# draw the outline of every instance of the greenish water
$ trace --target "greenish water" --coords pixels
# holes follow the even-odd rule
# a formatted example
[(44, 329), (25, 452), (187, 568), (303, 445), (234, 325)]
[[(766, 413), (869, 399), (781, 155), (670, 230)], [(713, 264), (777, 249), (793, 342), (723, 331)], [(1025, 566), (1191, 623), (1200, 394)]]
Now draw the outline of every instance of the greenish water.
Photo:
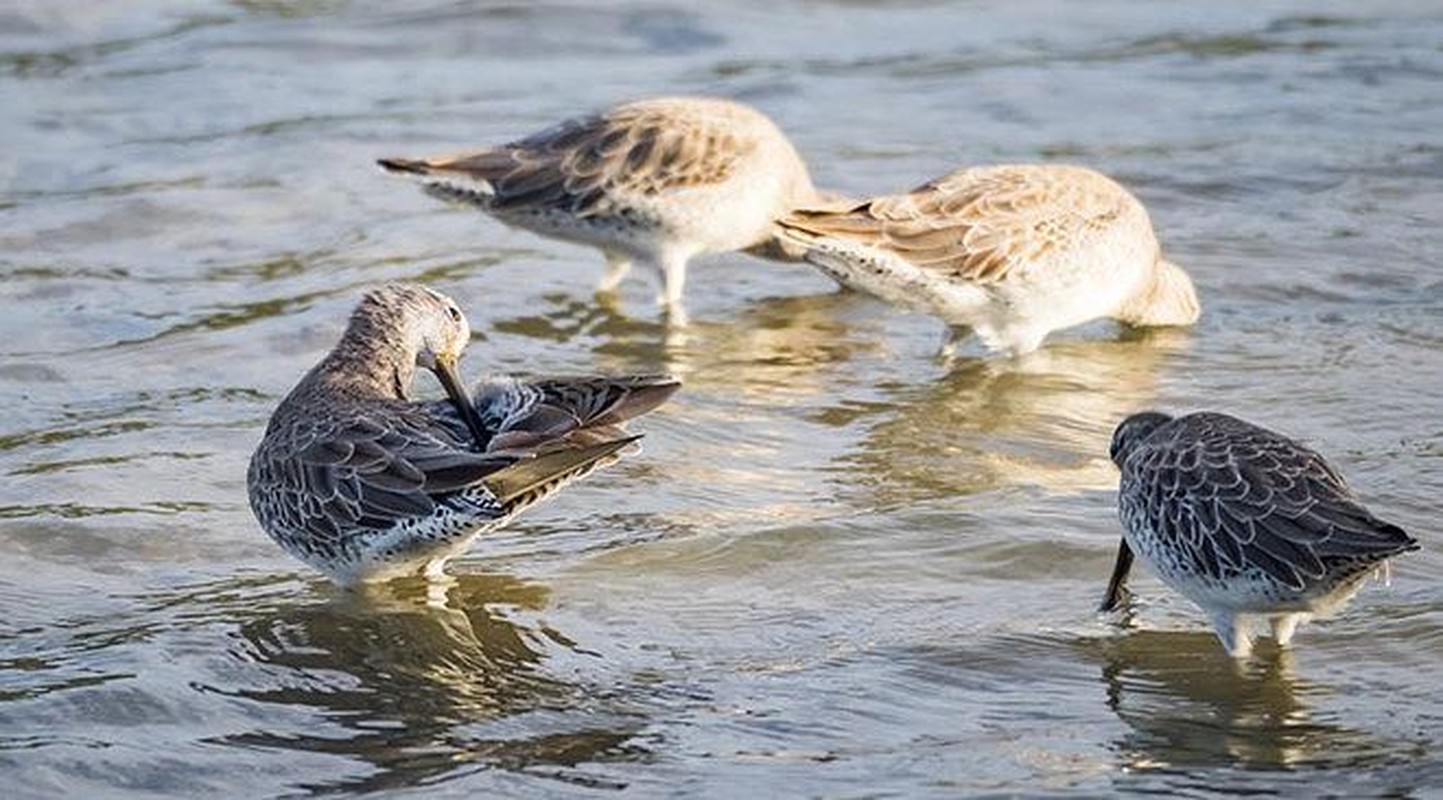
[[(7, 797), (746, 795), (768, 796), (1434, 794), (1443, 783), (1443, 705), (1434, 675), (1443, 652), (1438, 512), (1443, 489), (1443, 144), (1443, 10), (1431, 3), (558, 3), (374, 2), (94, 3), (23, 0), (0, 9), (0, 474), (0, 773)], [(809, 270), (721, 256), (693, 268), (686, 336), (667, 335), (638, 281), (612, 310), (591, 302), (600, 256), (445, 207), (373, 167), (374, 157), (450, 150), (511, 138), (583, 110), (660, 93), (720, 93), (757, 105), (792, 135), (822, 185), (858, 194), (904, 188), (965, 163), (1048, 160), (1083, 163), (1117, 176), (1148, 204), (1167, 252), (1196, 277), (1206, 310), (1196, 329), (1123, 336), (1106, 324), (1069, 331), (1021, 362), (939, 364), (940, 325), (844, 294)], [(687, 389), (643, 423), (645, 452), (573, 488), (452, 564), (458, 582), (442, 591), (404, 582), (363, 598), (334, 591), (261, 534), (245, 506), (244, 465), (276, 400), (330, 344), (363, 288), (391, 279), (425, 280), (459, 300), (479, 333), (463, 371), (673, 370)], [(1293, 652), (1236, 668), (1192, 607), (1146, 576), (1127, 620), (1095, 615), (1118, 535), (1106, 441), (1120, 417), (1141, 408), (1225, 410), (1294, 434), (1327, 453), (1375, 509), (1424, 542), (1338, 618), (1303, 629)]]

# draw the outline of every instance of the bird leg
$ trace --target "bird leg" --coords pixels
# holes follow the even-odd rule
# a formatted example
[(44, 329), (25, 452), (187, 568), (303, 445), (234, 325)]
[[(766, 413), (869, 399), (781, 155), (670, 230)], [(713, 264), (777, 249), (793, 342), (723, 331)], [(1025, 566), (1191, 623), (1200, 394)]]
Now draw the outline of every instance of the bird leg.
[(1301, 613), (1294, 613), (1274, 617), (1270, 619), (1274, 639), (1280, 647), (1286, 647), (1290, 642), (1300, 624), (1308, 620), (1309, 615)]
[(597, 293), (613, 293), (630, 271), (632, 266), (632, 259), (628, 256), (612, 251), (605, 251), (606, 270), (596, 289)]
[(1227, 612), (1218, 612), (1212, 619), (1216, 634), (1229, 655), (1235, 659), (1247, 659), (1252, 653), (1254, 633), (1251, 619), (1244, 615)]

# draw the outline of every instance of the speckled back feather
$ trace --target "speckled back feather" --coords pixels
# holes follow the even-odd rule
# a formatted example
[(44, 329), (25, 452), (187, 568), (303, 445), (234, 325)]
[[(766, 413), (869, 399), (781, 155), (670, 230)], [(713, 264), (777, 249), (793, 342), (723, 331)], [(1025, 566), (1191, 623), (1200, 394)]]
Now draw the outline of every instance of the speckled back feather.
[(779, 221), (781, 226), (814, 235), (846, 238), (891, 252), (922, 269), (952, 278), (983, 283), (995, 283), (1050, 256), (1087, 246), (1092, 240), (1121, 224), (1137, 228), (1141, 235), (1152, 236), (1146, 213), (1136, 199), (1113, 181), (1089, 168), (1047, 165), (1002, 165), (963, 169), (924, 184), (905, 194), (879, 197), (842, 211), (801, 209)]
[(1149, 530), (1162, 546), (1188, 559), (1184, 567), (1200, 577), (1219, 579), (1235, 577), (1249, 569), (1258, 569), (1289, 591), (1303, 592), (1313, 585), (1345, 580), (1382, 560), (1417, 547), (1416, 541), (1395, 525), (1380, 520), (1359, 503), (1338, 473), (1310, 448), (1271, 431), (1221, 413), (1195, 413), (1165, 422), (1118, 454), (1122, 475), (1119, 490), (1119, 512), (1130, 531)]
[(668, 376), (501, 379), (484, 382), (476, 406), (480, 419), (473, 431), (452, 402), (412, 401), (407, 395), (420, 348), (438, 337), (446, 337), (452, 358), (470, 335), (464, 318), (448, 298), (419, 286), (401, 284), (373, 291), (360, 303), (342, 340), (279, 404), (249, 464), (248, 487), (252, 509), (265, 531), (289, 552), (343, 584), (423, 569), (432, 572), (474, 537), (603, 464), (613, 461), (635, 438), (618, 427), (628, 418), (655, 408), (680, 386)]
[[(654, 200), (668, 193), (725, 183), (762, 145), (791, 147), (777, 128), (763, 115), (741, 104), (705, 98), (657, 98), (621, 105), (599, 113), (568, 120), (514, 142), (468, 154), (426, 160), (423, 167), (434, 173), (455, 173), (490, 185), (489, 209), (497, 212), (549, 208), (580, 218), (618, 214), (636, 202)], [(809, 179), (805, 184), (797, 202), (813, 199)], [(796, 165), (806, 177), (799, 157), (792, 151)]]

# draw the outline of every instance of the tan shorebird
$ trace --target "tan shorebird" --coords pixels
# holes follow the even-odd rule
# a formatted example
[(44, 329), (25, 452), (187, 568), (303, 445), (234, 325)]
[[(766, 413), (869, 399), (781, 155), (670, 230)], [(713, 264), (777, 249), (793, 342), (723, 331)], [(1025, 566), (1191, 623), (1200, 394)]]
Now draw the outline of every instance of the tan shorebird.
[(878, 197), (855, 204), (799, 209), (780, 219), (771, 249), (811, 263), (842, 284), (909, 309), (938, 316), (953, 327), (954, 340), (973, 332), (988, 350), (1017, 355), (1035, 350), (1050, 332), (1100, 318), (1111, 318), (1132, 326), (1191, 325), (1199, 316), (1199, 305), (1192, 281), (1182, 269), (1163, 258), (1148, 216), (1140, 202), (1112, 179), (1086, 168), (1058, 165), (998, 165), (963, 169), (926, 183), (906, 194)]
[(683, 291), (688, 263), (694, 256), (746, 249), (768, 241), (773, 220), (798, 206), (823, 204), (828, 199), (814, 188), (805, 163), (785, 135), (760, 111), (730, 100), (699, 97), (664, 97), (627, 103), (591, 115), (575, 118), (511, 143), (470, 152), (427, 158), (385, 158), (378, 162), (385, 170), (417, 177), (433, 197), (480, 208), (502, 222), (546, 236), (595, 247), (604, 252), (607, 268), (597, 290), (612, 292), (637, 262), (656, 273), (660, 284), (658, 300), (676, 320), (684, 321)]
[(1378, 518), (1362, 505), (1338, 474), (1319, 454), (1294, 440), (1226, 414), (1204, 412), (1175, 417), (1147, 411), (1127, 417), (1114, 432), (1109, 454), (1121, 471), (1118, 506), (1124, 534), (1101, 611), (1113, 610), (1122, 598), (1135, 551), (1163, 581), (1198, 605), (1211, 619), (1218, 638), (1234, 658), (1248, 657), (1257, 631), (1269, 625), (1278, 646), (1288, 646), (1299, 623), (1337, 612), (1389, 558), (1418, 548), (1418, 542), (1400, 528)]
[[(661, 404), (680, 386), (671, 376), (496, 378), (479, 383), (473, 399), (457, 379), (455, 365), (470, 337), (470, 328), (458, 306), (446, 296), (417, 284), (391, 284), (367, 293), (358, 304), (338, 345), (279, 403), (249, 464), (248, 486), (251, 508), (263, 528), (282, 548), (343, 586), (415, 573), (440, 576), (447, 559), (464, 550), (479, 536), (597, 467), (615, 461), (638, 436), (626, 435), (620, 424)], [(450, 396), (449, 402), (412, 400), (409, 389), (417, 366), (435, 371)]]

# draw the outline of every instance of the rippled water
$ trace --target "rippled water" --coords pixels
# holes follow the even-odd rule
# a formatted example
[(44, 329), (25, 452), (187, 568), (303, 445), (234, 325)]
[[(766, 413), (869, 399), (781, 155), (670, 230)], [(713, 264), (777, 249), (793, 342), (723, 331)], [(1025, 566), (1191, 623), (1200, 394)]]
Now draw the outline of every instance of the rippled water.
[[(1443, 11), (1436, 3), (810, 2), (684, 3), (18, 2), (0, 8), (0, 353), (0, 774), (7, 797), (287, 796), (385, 791), (428, 796), (667, 795), (1258, 794), (1424, 795), (1443, 787), (1443, 710), (1434, 673), (1443, 655), (1437, 508), (1443, 489), (1443, 144)], [(1089, 325), (1020, 362), (939, 364), (940, 325), (843, 294), (809, 271), (722, 256), (693, 269), (688, 335), (667, 337), (640, 282), (610, 311), (591, 303), (599, 256), (441, 206), (374, 168), (375, 156), (433, 152), (506, 139), (572, 113), (632, 97), (680, 92), (732, 95), (762, 108), (792, 134), (822, 185), (855, 193), (900, 189), (964, 163), (1050, 160), (1085, 163), (1120, 177), (1150, 206), (1167, 251), (1195, 275), (1207, 310), (1196, 329), (1137, 336)], [(465, 371), (674, 370), (688, 388), (645, 423), (647, 451), (577, 487), (451, 565), (459, 581), (445, 590), (400, 582), (368, 598), (339, 593), (281, 553), (259, 532), (244, 503), (244, 464), (274, 403), (329, 345), (362, 288), (390, 279), (426, 280), (460, 300), (479, 333)], [(1127, 620), (1095, 615), (1118, 535), (1105, 442), (1118, 418), (1141, 407), (1225, 409), (1317, 443), (1379, 510), (1425, 543), (1338, 619), (1304, 629), (1294, 652), (1236, 668), (1192, 608), (1145, 576)]]

